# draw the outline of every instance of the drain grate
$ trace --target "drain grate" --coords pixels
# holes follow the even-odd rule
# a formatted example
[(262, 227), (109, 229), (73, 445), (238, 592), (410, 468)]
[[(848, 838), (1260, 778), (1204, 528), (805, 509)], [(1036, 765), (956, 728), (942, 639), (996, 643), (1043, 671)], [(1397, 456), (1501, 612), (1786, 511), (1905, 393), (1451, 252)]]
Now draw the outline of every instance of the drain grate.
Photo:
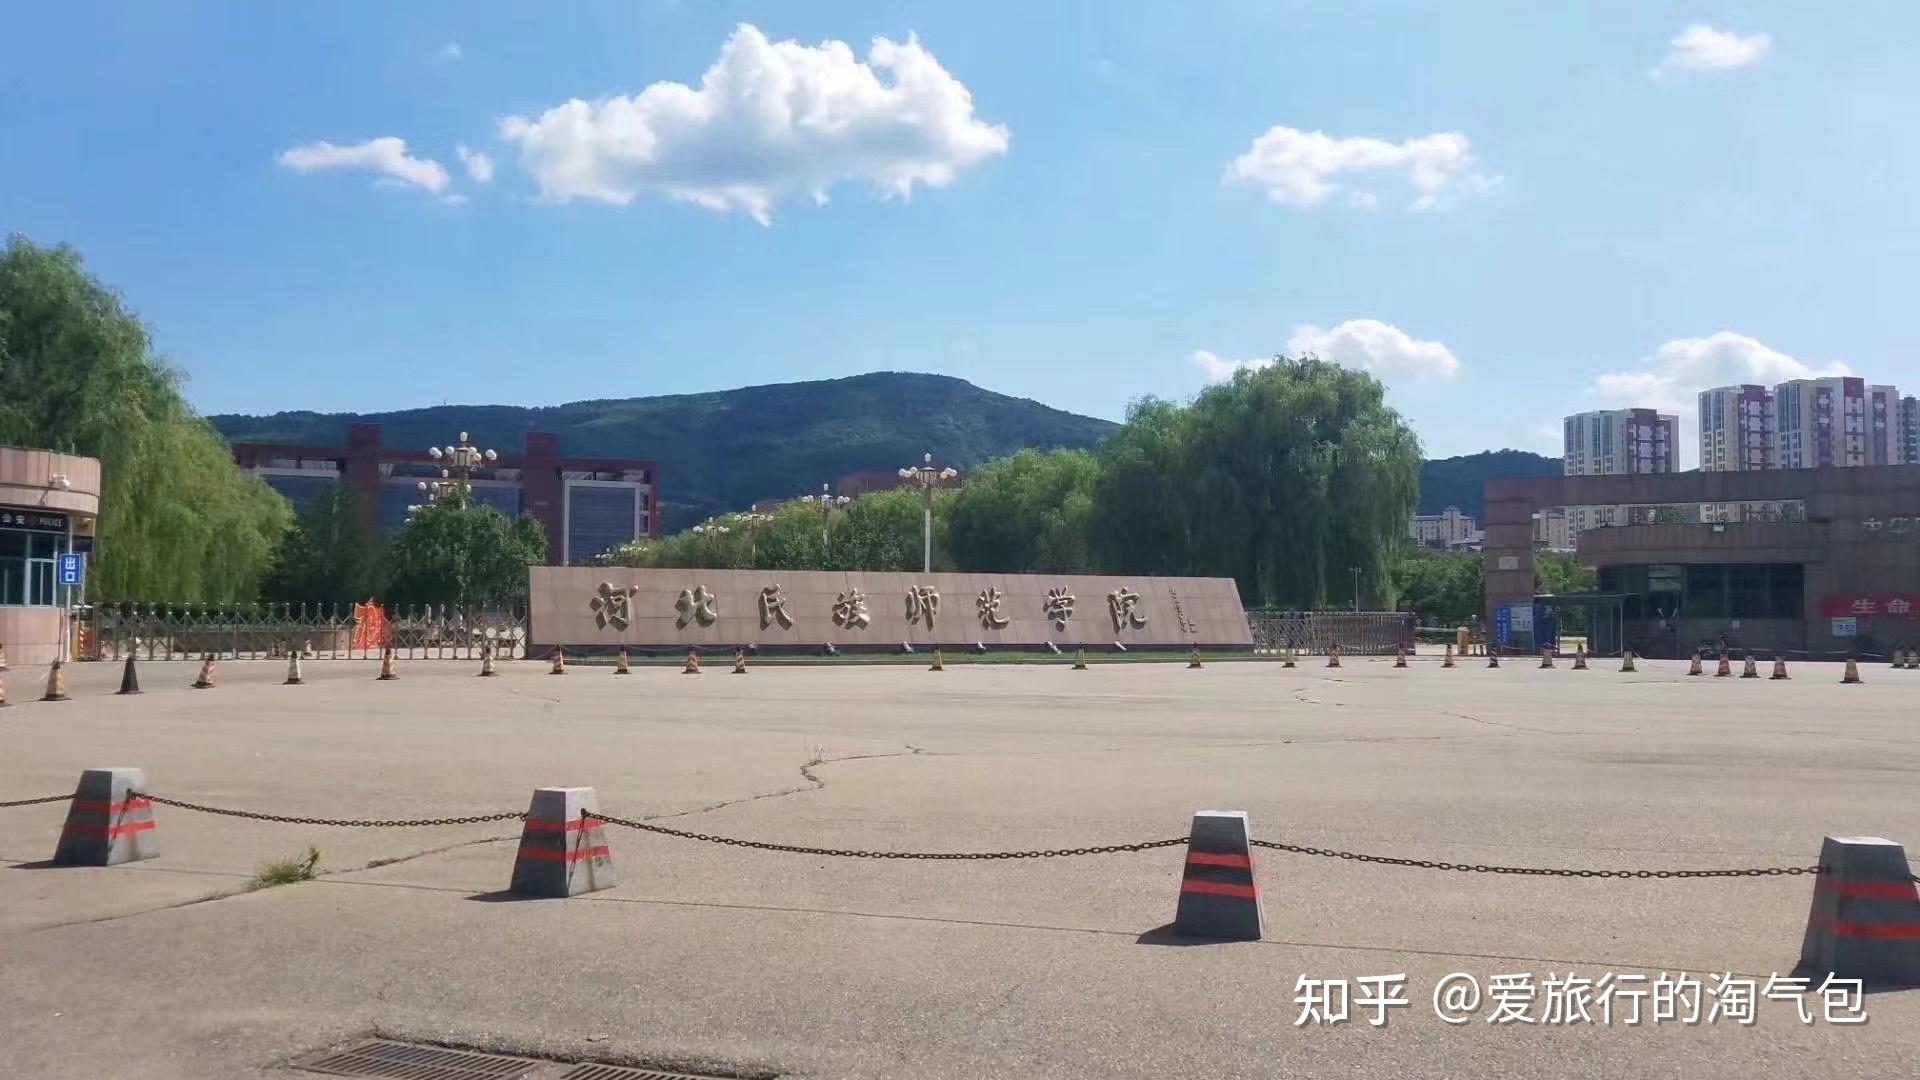
[(573, 1064), (386, 1040), (372, 1040), (343, 1051), (327, 1051), (291, 1062), (294, 1068), (312, 1072), (374, 1080), (578, 1080), (722, 1080), (726, 1078), (617, 1065), (585, 1062)]
[(294, 1062), (295, 1067), (303, 1070), (341, 1076), (373, 1078), (380, 1080), (525, 1080), (543, 1066), (543, 1062), (499, 1055), (379, 1040), (374, 1040), (344, 1051), (330, 1052)]
[(622, 1066), (588, 1063), (580, 1063), (562, 1075), (558, 1080), (722, 1080), (720, 1078), (675, 1072), (667, 1072)]

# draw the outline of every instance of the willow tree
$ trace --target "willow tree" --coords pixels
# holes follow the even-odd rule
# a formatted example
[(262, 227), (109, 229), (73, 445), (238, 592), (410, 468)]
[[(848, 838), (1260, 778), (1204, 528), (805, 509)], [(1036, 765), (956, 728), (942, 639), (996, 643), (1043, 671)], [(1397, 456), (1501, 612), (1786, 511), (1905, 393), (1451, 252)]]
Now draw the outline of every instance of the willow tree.
[(16, 235), (0, 255), (0, 441), (97, 457), (103, 464), (101, 504), (89, 591), (94, 598), (229, 602), (251, 600), (292, 512), (284, 499), (235, 466), (226, 442), (186, 404), (179, 392), (179, 375), (152, 352), (147, 331), (111, 291), (83, 272), (79, 255), (68, 248), (41, 248)]
[(1417, 501), (1420, 445), (1401, 417), (1384, 403), (1384, 387), (1370, 375), (1305, 356), (1238, 372), (1231, 382), (1207, 388), (1187, 407), (1150, 399), (1134, 406), (1125, 425), (1106, 442), (1091, 518), (1098, 561), (1108, 570), (1232, 576), (1248, 605), (1309, 608), (1345, 600), (1352, 594), (1354, 570), (1369, 603), (1384, 606), (1393, 602), (1392, 561)]

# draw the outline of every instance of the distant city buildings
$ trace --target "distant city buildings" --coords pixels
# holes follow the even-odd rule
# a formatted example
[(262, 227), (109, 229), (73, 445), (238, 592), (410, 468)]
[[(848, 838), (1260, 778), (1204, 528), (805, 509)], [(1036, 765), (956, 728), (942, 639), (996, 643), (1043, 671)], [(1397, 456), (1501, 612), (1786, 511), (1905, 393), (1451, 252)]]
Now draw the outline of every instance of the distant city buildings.
[(1624, 409), (1583, 412), (1564, 418), (1564, 475), (1605, 475), (1635, 473), (1663, 473), (1675, 471), (1678, 417), (1648, 409)]
[(1707, 472), (1866, 466), (1920, 463), (1920, 404), (1912, 396), (1902, 398), (1892, 385), (1869, 385), (1861, 378), (1848, 376), (1785, 381), (1770, 388), (1751, 384), (1710, 389), (1699, 393), (1700, 467)]
[(1457, 506), (1448, 506), (1439, 514), (1414, 516), (1412, 523), (1412, 536), (1420, 546), (1437, 550), (1476, 550), (1482, 542), (1484, 534), (1473, 517), (1462, 513)]

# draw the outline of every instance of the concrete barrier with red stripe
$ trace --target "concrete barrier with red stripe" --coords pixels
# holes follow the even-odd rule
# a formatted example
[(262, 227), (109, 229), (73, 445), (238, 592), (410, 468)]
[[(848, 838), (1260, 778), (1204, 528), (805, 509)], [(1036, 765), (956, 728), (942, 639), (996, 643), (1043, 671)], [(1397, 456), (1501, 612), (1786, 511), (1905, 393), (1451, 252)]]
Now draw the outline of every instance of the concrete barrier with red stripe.
[(515, 895), (564, 897), (613, 887), (617, 882), (602, 822), (592, 815), (598, 804), (592, 787), (542, 788), (535, 791), (528, 811), (509, 889)]
[(153, 809), (149, 800), (130, 795), (147, 787), (143, 769), (123, 767), (109, 767), (84, 770), (75, 792), (53, 859), (56, 864), (78, 866), (107, 866), (156, 857), (159, 853)]
[(1920, 897), (1902, 845), (1879, 837), (1825, 837), (1801, 954), (1801, 966), (1814, 972), (1881, 983), (1920, 985)]
[(1175, 931), (1181, 935), (1231, 940), (1258, 940), (1262, 935), (1263, 923), (1252, 863), (1247, 813), (1240, 811), (1197, 811), (1193, 817), (1176, 914)]

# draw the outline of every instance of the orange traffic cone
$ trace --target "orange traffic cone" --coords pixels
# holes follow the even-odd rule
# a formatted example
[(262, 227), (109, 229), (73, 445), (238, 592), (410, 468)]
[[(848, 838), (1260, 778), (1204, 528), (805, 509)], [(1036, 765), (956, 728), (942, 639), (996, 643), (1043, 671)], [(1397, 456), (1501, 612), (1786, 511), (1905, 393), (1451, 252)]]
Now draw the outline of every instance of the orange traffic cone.
[(1719, 655), (1717, 662), (1716, 669), (1714, 673), (1714, 677), (1728, 677), (1732, 675), (1729, 656), (1727, 652), (1723, 650)]
[(1576, 651), (1574, 660), (1571, 666), (1571, 670), (1588, 670), (1589, 667), (1583, 643), (1576, 646)]
[(929, 668), (930, 671), (944, 671), (944, 666), (942, 650), (936, 646), (934, 650), (931, 664)]
[(685, 665), (683, 668), (683, 674), (697, 675), (701, 673), (697, 651), (693, 650), (689, 650), (686, 657)]
[(1452, 668), (1456, 666), (1454, 651), (1454, 647), (1452, 643), (1448, 643), (1445, 647), (1442, 664), (1442, 668)]
[(740, 648), (736, 650), (733, 667), (731, 673), (734, 674), (748, 674), (747, 661), (747, 656), (745, 648)]
[(1619, 670), (1623, 673), (1632, 673), (1636, 671), (1635, 660), (1634, 653), (1629, 649), (1623, 651), (1623, 657), (1621, 666)]
[(66, 691), (63, 663), (57, 659), (52, 662), (49, 670), (45, 692), (41, 701), (46, 702), (59, 702), (69, 700)]
[(617, 651), (616, 662), (613, 674), (618, 675), (625, 675), (630, 674), (629, 653), (627, 647), (623, 646)]
[(1695, 650), (1692, 656), (1689, 668), (1685, 674), (1689, 676), (1699, 676), (1703, 675), (1702, 664), (1702, 658), (1700, 650)]
[(192, 688), (199, 689), (211, 688), (215, 685), (214, 678), (214, 659), (211, 653), (207, 653), (204, 658), (202, 666), (195, 681), (191, 684)]
[(398, 678), (395, 668), (395, 656), (393, 648), (383, 650), (381, 665), (376, 681), (391, 681)]
[(1542, 650), (1540, 668), (1545, 669), (1549, 669), (1554, 667), (1554, 653), (1551, 647)]
[(556, 647), (552, 655), (552, 664), (549, 675), (566, 675), (567, 671), (564, 652), (562, 648)]
[(1329, 649), (1329, 656), (1326, 667), (1331, 668), (1337, 668), (1341, 667), (1341, 649), (1339, 643), (1333, 643)]
[(1787, 680), (1789, 677), (1784, 659), (1781, 654), (1775, 653), (1770, 680)]
[(1752, 653), (1748, 652), (1744, 659), (1743, 669), (1740, 677), (1744, 679), (1755, 679), (1760, 678), (1756, 662)]
[(1491, 669), (1495, 669), (1499, 668), (1499, 654), (1490, 648), (1487, 653), (1488, 659), (1487, 668)]
[(1405, 652), (1403, 647), (1396, 645), (1395, 660), (1393, 666), (1396, 668), (1403, 668), (1407, 667), (1407, 661)]
[(494, 666), (494, 657), (493, 646), (491, 642), (482, 644), (482, 664), (478, 676), (483, 677), (495, 677), (497, 673)]
[(1088, 670), (1085, 655), (1084, 646), (1076, 648), (1075, 659), (1071, 670)]
[(1200, 651), (1196, 643), (1190, 651), (1188, 669), (1197, 669), (1202, 667), (1202, 660)]
[(1858, 669), (1856, 658), (1850, 655), (1846, 660), (1841, 681), (1842, 684), (1857, 684), (1862, 682)]

